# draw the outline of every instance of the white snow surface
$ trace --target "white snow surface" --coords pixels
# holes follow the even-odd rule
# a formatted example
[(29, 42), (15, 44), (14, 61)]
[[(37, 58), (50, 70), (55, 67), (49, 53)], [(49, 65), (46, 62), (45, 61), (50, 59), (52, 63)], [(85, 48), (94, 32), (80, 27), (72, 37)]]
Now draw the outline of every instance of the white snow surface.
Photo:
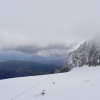
[[(0, 100), (100, 100), (100, 66), (94, 67), (82, 66), (84, 67), (76, 67), (69, 72), (56, 74), (44, 75), (28, 77), (16, 78), (1, 80), (0, 81)], [(46, 90), (45, 92), (45, 96), (41, 95), (42, 90)], [(52, 83), (55, 82), (55, 84)]]

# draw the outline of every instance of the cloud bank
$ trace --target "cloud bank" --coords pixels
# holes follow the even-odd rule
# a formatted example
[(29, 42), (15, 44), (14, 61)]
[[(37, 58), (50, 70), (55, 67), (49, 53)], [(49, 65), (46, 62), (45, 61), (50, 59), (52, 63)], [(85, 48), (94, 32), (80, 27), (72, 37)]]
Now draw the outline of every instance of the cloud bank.
[(54, 49), (55, 51), (54, 50), (55, 55), (59, 51), (58, 55), (62, 50), (63, 53), (66, 49), (66, 53), (67, 52), (73, 48), (72, 44), (77, 44), (73, 46), (76, 46), (86, 40), (92, 38), (97, 34), (100, 34), (100, 27), (99, 29), (100, 23), (100, 15), (99, 11), (100, 7), (100, 1), (98, 0), (82, 0), (84, 1), (76, 0), (15, 0), (0, 0), (0, 50), (12, 50), (19, 51), (31, 54), (33, 53), (44, 54), (44, 51), (47, 55), (47, 51), (53, 52)]
[(3, 48), (2, 51), (7, 51), (5, 52), (10, 51), (15, 51), (18, 52), (16, 51), (28, 54), (33, 54), (41, 56), (62, 56), (67, 55), (70, 50), (73, 49), (74, 45), (70, 45), (68, 46), (56, 44), (57, 45), (51, 45), (44, 47), (38, 47), (35, 45), (22, 46), (16, 47), (7, 48)]

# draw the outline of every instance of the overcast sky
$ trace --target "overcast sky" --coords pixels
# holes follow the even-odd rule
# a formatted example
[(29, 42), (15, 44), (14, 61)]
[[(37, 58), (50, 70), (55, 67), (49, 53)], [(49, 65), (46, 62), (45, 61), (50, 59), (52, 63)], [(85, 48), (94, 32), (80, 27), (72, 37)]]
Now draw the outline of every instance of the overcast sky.
[(32, 54), (33, 53), (41, 54), (44, 53), (44, 54), (48, 51), (50, 54), (52, 50), (52, 52), (57, 54), (61, 53), (62, 54), (68, 52), (74, 48), (79, 44), (83, 42), (88, 39), (93, 38), (96, 34), (100, 34), (100, 0), (0, 0), (0, 50), (12, 50), (24, 52)]

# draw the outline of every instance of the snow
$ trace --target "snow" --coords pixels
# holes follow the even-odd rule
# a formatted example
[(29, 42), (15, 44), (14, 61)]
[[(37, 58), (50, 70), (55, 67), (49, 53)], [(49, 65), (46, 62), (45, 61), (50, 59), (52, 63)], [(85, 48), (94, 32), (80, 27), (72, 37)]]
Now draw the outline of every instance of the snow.
[(97, 61), (99, 64), (99, 59)]
[[(70, 72), (57, 74), (44, 75), (40, 76), (24, 77), (20, 78), (16, 78), (10, 79), (0, 80), (0, 100), (100, 100), (100, 66), (94, 67), (82, 66), (84, 67), (77, 67), (73, 68)], [(45, 92), (45, 96), (41, 95), (42, 90), (46, 90)]]

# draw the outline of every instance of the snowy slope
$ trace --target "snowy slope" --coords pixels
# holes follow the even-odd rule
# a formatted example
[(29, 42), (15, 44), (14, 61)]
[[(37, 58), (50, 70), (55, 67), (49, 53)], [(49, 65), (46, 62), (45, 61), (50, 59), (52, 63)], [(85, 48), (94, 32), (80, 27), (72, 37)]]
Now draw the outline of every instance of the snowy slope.
[[(49, 75), (37, 76), (30, 77), (18, 78), (12, 79), (0, 80), (0, 100), (100, 100), (100, 66), (94, 67), (90, 67), (85, 66), (81, 67), (76, 67), (69, 72), (65, 73), (53, 74)], [(42, 91), (42, 90), (46, 90), (45, 93), (46, 93), (44, 96), (40, 95)], [(55, 84), (52, 83), (55, 82)]]

